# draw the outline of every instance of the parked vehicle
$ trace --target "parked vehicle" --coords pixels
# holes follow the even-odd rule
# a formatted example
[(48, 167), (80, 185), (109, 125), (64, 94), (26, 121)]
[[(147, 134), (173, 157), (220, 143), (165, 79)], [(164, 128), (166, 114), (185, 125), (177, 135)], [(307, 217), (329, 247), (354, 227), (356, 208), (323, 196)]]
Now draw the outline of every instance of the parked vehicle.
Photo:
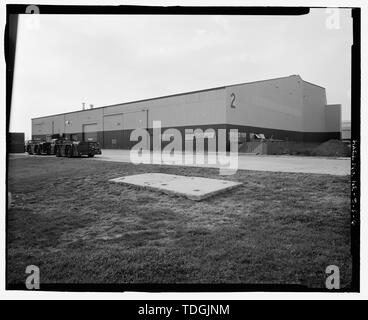
[(44, 154), (53, 154), (59, 157), (79, 157), (85, 155), (89, 157), (94, 157), (95, 154), (101, 154), (101, 150), (99, 145), (97, 142), (89, 141), (76, 141), (72, 139), (68, 139), (65, 135), (54, 134), (46, 137), (46, 141), (38, 139), (30, 140), (27, 141), (25, 147), (26, 151), (30, 154), (35, 154), (39, 155)]
[(40, 140), (29, 140), (26, 142), (25, 149), (28, 154), (35, 154), (39, 155), (44, 154), (51, 154), (51, 143), (49, 142), (44, 141)]
[(79, 157), (85, 155), (89, 157), (94, 157), (95, 154), (102, 154), (99, 144), (96, 142), (87, 141), (89, 142), (67, 140), (56, 140), (54, 148), (56, 156), (59, 157)]

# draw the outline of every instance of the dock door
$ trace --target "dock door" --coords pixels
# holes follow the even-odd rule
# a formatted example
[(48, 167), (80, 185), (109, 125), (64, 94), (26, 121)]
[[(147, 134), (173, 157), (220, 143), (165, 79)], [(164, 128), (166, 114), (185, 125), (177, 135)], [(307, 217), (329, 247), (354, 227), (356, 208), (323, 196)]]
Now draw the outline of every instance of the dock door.
[[(139, 142), (137, 141), (130, 141), (130, 135), (133, 130), (138, 128), (145, 129), (147, 130), (148, 126), (148, 110), (141, 110), (137, 111), (133, 111), (125, 112), (123, 115), (123, 125), (125, 132), (124, 139), (126, 143), (124, 146), (124, 149), (130, 149)], [(146, 149), (147, 149), (151, 148), (147, 142)]]
[[(125, 111), (120, 113), (112, 114), (108, 114), (104, 115), (103, 129), (104, 148), (109, 149), (129, 149), (137, 143), (137, 141), (130, 141), (130, 135), (133, 130), (138, 128), (142, 128), (147, 129), (148, 117), (148, 110), (141, 110), (137, 111)], [(147, 149), (150, 147), (147, 145)]]
[(95, 124), (84, 124), (83, 127), (83, 141), (90, 141), (97, 142), (97, 123), (93, 123)]

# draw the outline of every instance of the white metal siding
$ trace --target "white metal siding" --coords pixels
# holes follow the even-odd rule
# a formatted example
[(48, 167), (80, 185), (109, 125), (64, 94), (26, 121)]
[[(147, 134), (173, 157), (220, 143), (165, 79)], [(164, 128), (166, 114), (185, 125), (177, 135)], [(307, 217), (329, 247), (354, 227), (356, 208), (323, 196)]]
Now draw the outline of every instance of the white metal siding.
[(105, 131), (122, 130), (123, 128), (123, 114), (115, 114), (111, 115), (105, 115), (103, 119), (104, 124), (103, 125), (103, 130)]
[(325, 90), (324, 88), (311, 84), (307, 82), (303, 81), (303, 132), (327, 132), (330, 130), (326, 130), (326, 109), (325, 107), (327, 102)]
[(326, 105), (325, 108), (325, 128), (326, 132), (340, 132), (341, 130), (341, 105), (339, 104), (334, 104), (332, 105)]
[(147, 111), (138, 111), (136, 112), (132, 112), (124, 113), (123, 116), (123, 130), (128, 129), (143, 128), (147, 128)]
[[(104, 108), (104, 115), (124, 113), (124, 115), (134, 111), (140, 112), (143, 110), (148, 110), (149, 120), (148, 127), (152, 128), (153, 121), (161, 121), (163, 127), (171, 127), (197, 125), (220, 124), (226, 123), (225, 96), (225, 89), (216, 89), (207, 91), (162, 98), (111, 106)], [(133, 128), (127, 120), (128, 128)]]
[[(227, 87), (227, 100), (226, 104), (227, 118), (227, 123), (231, 124), (258, 127), (286, 130), (299, 131), (303, 131), (303, 116), (301, 94), (302, 96), (302, 89), (301, 78), (297, 76), (288, 77)], [(232, 94), (236, 95), (233, 102), (234, 108), (230, 107), (233, 99)]]
[(103, 109), (93, 109), (91, 110), (86, 110), (82, 112), (77, 112), (73, 113), (65, 114), (65, 133), (75, 133), (82, 132), (83, 128), (81, 127), (85, 124), (97, 124), (97, 131), (103, 131), (103, 120), (102, 122)]

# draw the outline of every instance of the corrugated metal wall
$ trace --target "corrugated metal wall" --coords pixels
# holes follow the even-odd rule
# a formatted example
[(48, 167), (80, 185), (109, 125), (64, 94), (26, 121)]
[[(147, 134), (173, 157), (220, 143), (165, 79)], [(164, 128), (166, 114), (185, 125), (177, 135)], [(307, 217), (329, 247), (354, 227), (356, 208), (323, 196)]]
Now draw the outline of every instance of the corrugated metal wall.
[(293, 76), (265, 81), (227, 87), (227, 100), (226, 104), (227, 116), (227, 123), (234, 128), (238, 128), (241, 132), (256, 133), (264, 133), (266, 138), (270, 138), (294, 141), (305, 141), (309, 142), (318, 141), (323, 141), (331, 139), (338, 139), (340, 130), (337, 130), (340, 122), (338, 118), (340, 110), (338, 106), (326, 107), (326, 93), (324, 88), (314, 85), (302, 80), (300, 76), (294, 75)]
[[(136, 144), (136, 141), (130, 141), (130, 135), (133, 129), (139, 128), (152, 129), (153, 125), (153, 121), (161, 121), (162, 128), (181, 127), (203, 127), (223, 125), (226, 121), (226, 111), (224, 107), (225, 99), (225, 89), (221, 88), (211, 90), (149, 100), (117, 105), (54, 116), (32, 119), (32, 135), (35, 137), (43, 137), (48, 134), (55, 133), (60, 133), (72, 134), (75, 139), (96, 139), (105, 148), (130, 148)], [(88, 127), (88, 133), (83, 129)]]
[(136, 141), (130, 141), (130, 133), (136, 128), (148, 128), (152, 134), (153, 121), (161, 121), (162, 128), (178, 128), (184, 134), (185, 128), (217, 129), (219, 128), (236, 129), (244, 133), (264, 133), (267, 138), (281, 139), (292, 141), (323, 141), (340, 136), (340, 130), (334, 131), (337, 126), (339, 107), (326, 106), (326, 94), (324, 88), (306, 82), (296, 75), (292, 76), (225, 87), (123, 104), (53, 116), (33, 119), (32, 124), (32, 136), (39, 137), (54, 133), (62, 133), (71, 134), (78, 139), (90, 139), (97, 140), (103, 148), (130, 148), (135, 145)]
[(301, 96), (302, 94), (302, 86), (300, 78), (296, 76), (293, 76), (269, 81), (264, 81), (228, 87), (226, 91), (226, 97), (227, 123), (233, 125), (257, 127), (293, 131), (303, 131), (303, 117)]
[(326, 111), (325, 107), (327, 102), (325, 89), (321, 87), (303, 81), (302, 91), (303, 107), (303, 126), (302, 131), (307, 132), (326, 132), (326, 114), (325, 116)]

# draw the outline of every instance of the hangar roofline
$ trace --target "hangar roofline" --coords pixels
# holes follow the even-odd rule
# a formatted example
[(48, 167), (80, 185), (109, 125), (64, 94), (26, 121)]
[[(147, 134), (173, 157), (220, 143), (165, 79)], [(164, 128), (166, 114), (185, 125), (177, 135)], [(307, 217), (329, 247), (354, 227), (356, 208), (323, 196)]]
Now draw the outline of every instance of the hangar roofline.
[(135, 103), (166, 98), (184, 95), (202, 92), (217, 90), (224, 89), (230, 87), (238, 86), (243, 85), (263, 82), (270, 81), (287, 78), (295, 76), (300, 77), (302, 81), (306, 82), (312, 85), (325, 89), (325, 88), (320, 86), (304, 80), (298, 75), (290, 75), (288, 76), (278, 77), (269, 79), (259, 80), (249, 82), (245, 82), (222, 86), (209, 88), (186, 92), (150, 98), (114, 104), (98, 107), (92, 109), (78, 110), (43, 116), (31, 118), (31, 120), (39, 119), (57, 116), (80, 112), (82, 112), (100, 109), (110, 107)]
[(316, 86), (325, 90), (325, 87), (323, 87), (319, 85), (315, 84), (305, 80), (302, 81), (305, 82), (314, 86)]

